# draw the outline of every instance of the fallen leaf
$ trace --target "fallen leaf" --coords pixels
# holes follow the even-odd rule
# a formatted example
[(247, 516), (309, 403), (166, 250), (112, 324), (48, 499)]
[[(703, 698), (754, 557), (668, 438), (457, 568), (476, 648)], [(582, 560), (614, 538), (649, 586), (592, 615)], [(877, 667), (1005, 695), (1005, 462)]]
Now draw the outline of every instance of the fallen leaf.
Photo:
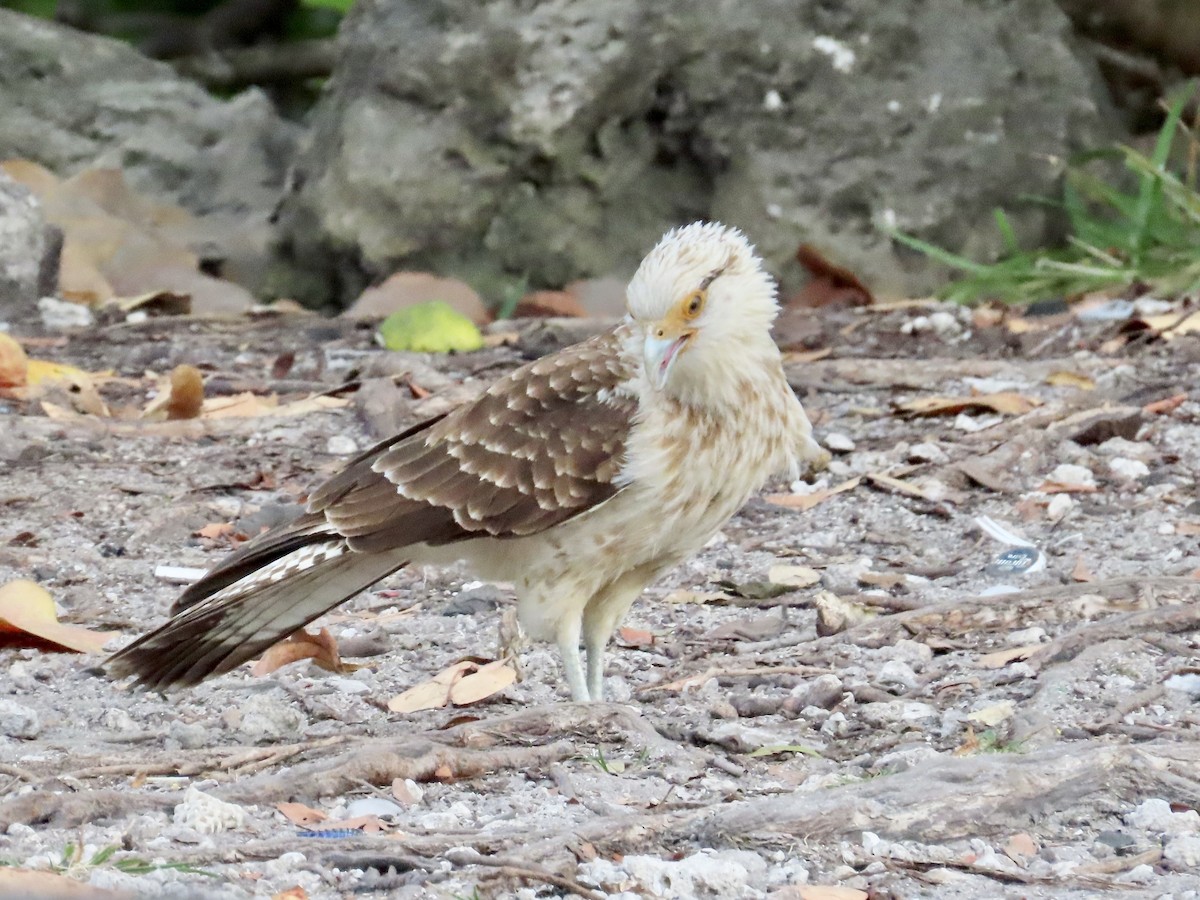
[(98, 652), (114, 634), (95, 632), (85, 628), (58, 622), (53, 597), (39, 585), (29, 580), (15, 580), (0, 587), (0, 642), (8, 645), (29, 646), (22, 638), (31, 636), (76, 652)]
[(323, 812), (298, 802), (281, 802), (276, 804), (276, 808), (290, 823), (303, 827), (310, 827), (326, 820), (328, 816)]
[(1098, 490), (1098, 486), (1079, 483), (1071, 483), (1047, 480), (1036, 489), (1040, 492), (1046, 494), (1069, 493), (1092, 493)]
[(753, 751), (748, 755), (752, 758), (785, 754), (801, 754), (819, 758), (823, 755), (814, 748), (808, 746), (796, 744), (781, 744), (761, 747)]
[(932, 497), (923, 489), (917, 485), (899, 478), (881, 473), (868, 473), (865, 477), (869, 483), (895, 493), (937, 503), (937, 498)]
[(453, 683), (449, 693), (450, 703), (456, 706), (468, 705), (496, 694), (517, 681), (517, 672), (508, 657), (484, 665), (475, 672), (464, 676)]
[(1001, 702), (970, 713), (966, 717), (968, 721), (988, 727), (993, 727), (1012, 717), (1015, 711), (1015, 707), (1012, 701), (1005, 700)]
[(1012, 662), (1028, 659), (1033, 654), (1041, 648), (1042, 644), (1031, 644), (1007, 648), (982, 655), (976, 661), (977, 665), (985, 668), (994, 669), (1002, 668)]
[(194, 536), (202, 537), (212, 540), (219, 540), (227, 538), (232, 538), (236, 532), (235, 526), (230, 523), (209, 523), (193, 532)]
[(894, 573), (880, 573), (867, 571), (860, 573), (857, 577), (858, 582), (865, 585), (883, 588), (889, 590), (907, 584), (907, 578), (904, 574)]
[(1071, 387), (1082, 390), (1093, 390), (1096, 386), (1095, 381), (1087, 375), (1066, 370), (1056, 370), (1046, 375), (1045, 382), (1053, 386), (1064, 387)]
[(406, 806), (412, 806), (418, 803), (419, 799), (418, 795), (409, 784), (409, 779), (398, 777), (393, 780), (391, 792), (393, 797), (402, 804)]
[(817, 611), (816, 633), (823, 637), (842, 632), (849, 628), (875, 617), (877, 613), (841, 598), (829, 591), (820, 591), (812, 602)]
[(1095, 580), (1095, 576), (1085, 562), (1081, 554), (1077, 558), (1071, 573), (1072, 580), (1079, 582), (1090, 582)]
[(303, 887), (299, 886), (295, 886), (276, 893), (272, 895), (271, 900), (308, 900), (309, 895)]
[(1177, 522), (1174, 526), (1174, 533), (1178, 535), (1191, 536), (1200, 534), (1200, 521), (1193, 521), (1184, 520)]
[(766, 501), (775, 505), (806, 511), (835, 495), (856, 488), (862, 481), (861, 476), (856, 476), (834, 487), (815, 491), (805, 494), (770, 494), (765, 497)]
[(194, 367), (186, 364), (177, 366), (172, 370), (168, 380), (161, 384), (157, 395), (146, 407), (141, 414), (144, 419), (159, 419), (178, 420), (195, 418), (200, 415), (204, 404), (204, 388), (202, 373)]
[(976, 412), (989, 411), (1005, 415), (1021, 415), (1029, 412), (1042, 403), (1038, 400), (1015, 392), (1007, 391), (997, 393), (955, 397), (938, 396), (917, 398), (897, 405), (896, 410), (907, 415), (921, 417), (932, 416), (955, 415), (964, 412)]
[(589, 314), (575, 294), (565, 291), (542, 290), (531, 292), (522, 297), (513, 311), (513, 316), (518, 318), (531, 317), (585, 317)]
[(393, 274), (379, 285), (366, 289), (343, 314), (347, 317), (383, 320), (396, 311), (432, 301), (443, 301), (478, 325), (484, 325), (491, 321), (492, 315), (478, 293), (463, 281), (422, 272), (402, 271)]
[(13, 338), (4, 332), (0, 332), (0, 387), (21, 387), (26, 384), (28, 367), (28, 359), (21, 345)]
[(1200, 311), (1195, 311), (1181, 318), (1177, 312), (1173, 312), (1160, 315), (1142, 317), (1141, 320), (1150, 331), (1156, 332), (1168, 340), (1178, 336), (1196, 332), (1200, 332)]
[(128, 894), (101, 889), (69, 877), (45, 870), (36, 870), (4, 866), (0, 868), (0, 895), (6, 897), (45, 898), (67, 898), (78, 897), (84, 900), (101, 900), (127, 898)]
[(868, 306), (875, 301), (869, 288), (849, 269), (834, 264), (810, 244), (802, 244), (797, 248), (796, 259), (811, 277), (798, 296), (788, 302), (814, 308), (834, 306), (838, 308)]
[(622, 627), (618, 629), (618, 638), (623, 645), (629, 647), (648, 647), (653, 645), (655, 641), (655, 636), (651, 631), (627, 627)]
[(340, 658), (336, 641), (327, 628), (323, 628), (316, 634), (311, 634), (302, 628), (284, 640), (272, 645), (252, 667), (251, 673), (256, 676), (261, 676), (271, 673), (288, 664), (310, 658), (317, 666), (330, 672), (341, 673), (352, 671), (357, 667), (343, 663)]
[(436, 675), (429, 681), (417, 685), (388, 700), (388, 709), (393, 712), (409, 713), (427, 709), (435, 709), (450, 705), (466, 705), (493, 695), (516, 681), (517, 673), (510, 659), (506, 658), (482, 664), (469, 659), (454, 664)]
[(725, 601), (731, 599), (730, 595), (724, 592), (698, 591), (692, 591), (679, 589), (670, 592), (662, 598), (665, 603), (693, 603), (702, 604)]
[(201, 414), (202, 418), (211, 419), (237, 417), (276, 416), (291, 416), (342, 408), (353, 402), (345, 398), (322, 395), (316, 395), (286, 404), (280, 405), (276, 396), (272, 395), (263, 396), (245, 392), (231, 397), (208, 398), (204, 401)]
[(1004, 851), (1007, 856), (1014, 861), (1020, 863), (1027, 859), (1036, 855), (1038, 851), (1037, 845), (1030, 835), (1022, 832), (1012, 836), (1005, 845)]
[(1146, 404), (1142, 409), (1146, 414), (1156, 415), (1167, 414), (1174, 411), (1188, 399), (1188, 393), (1180, 393), (1173, 396)]
[(768, 580), (773, 583), (795, 588), (809, 587), (822, 581), (820, 573), (810, 567), (790, 565), (774, 565), (768, 571)]

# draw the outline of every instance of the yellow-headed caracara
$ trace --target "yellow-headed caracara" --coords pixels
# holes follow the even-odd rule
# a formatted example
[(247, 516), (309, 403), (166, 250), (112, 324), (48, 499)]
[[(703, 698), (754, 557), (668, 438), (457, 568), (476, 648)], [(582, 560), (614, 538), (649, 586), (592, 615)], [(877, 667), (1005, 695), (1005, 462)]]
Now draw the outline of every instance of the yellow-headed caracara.
[[(306, 514), (249, 542), (181, 594), (167, 623), (116, 653), (109, 662), (117, 674), (134, 674), (150, 688), (193, 684), (210, 675), (228, 671), (404, 565), (444, 564), (464, 559), (480, 578), (515, 584), (520, 622), (531, 637), (557, 642), (573, 700), (602, 699), (605, 648), (611, 634), (643, 588), (702, 547), (773, 472), (792, 471), (824, 454), (811, 437), (811, 425), (787, 382), (770, 329), (778, 310), (773, 282), (742, 233), (716, 224), (694, 224), (668, 233), (641, 264), (627, 289), (628, 317), (608, 332), (516, 369), (469, 403), (384, 441), (359, 456), (310, 495)], [(586, 675), (580, 655), (580, 636), (587, 651)]]

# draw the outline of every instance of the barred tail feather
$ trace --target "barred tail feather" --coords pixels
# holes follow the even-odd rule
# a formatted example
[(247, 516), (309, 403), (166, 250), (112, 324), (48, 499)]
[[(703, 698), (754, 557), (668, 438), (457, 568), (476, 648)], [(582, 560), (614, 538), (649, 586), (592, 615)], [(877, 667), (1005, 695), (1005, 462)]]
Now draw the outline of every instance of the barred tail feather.
[(178, 612), (162, 626), (117, 652), (104, 663), (116, 676), (136, 675), (138, 683), (153, 689), (196, 684), (208, 676), (229, 671), (406, 564), (408, 560), (401, 549), (390, 553), (362, 554), (350, 551), (342, 539), (303, 546)]

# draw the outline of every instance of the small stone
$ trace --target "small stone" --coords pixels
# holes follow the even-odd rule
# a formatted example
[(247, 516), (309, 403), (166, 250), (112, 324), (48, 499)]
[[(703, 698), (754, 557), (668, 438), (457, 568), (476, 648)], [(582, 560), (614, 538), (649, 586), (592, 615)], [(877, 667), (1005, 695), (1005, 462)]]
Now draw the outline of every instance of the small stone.
[(178, 742), (181, 749), (196, 749), (212, 746), (215, 740), (209, 729), (199, 722), (187, 723), (175, 720), (168, 727), (168, 736)]
[(1200, 832), (1200, 814), (1194, 810), (1178, 813), (1172, 811), (1168, 802), (1160, 798), (1151, 798), (1141, 803), (1124, 817), (1128, 825), (1158, 834), (1191, 834)]
[(1140, 864), (1122, 875), (1118, 876), (1115, 880), (1122, 883), (1145, 884), (1150, 883), (1156, 879), (1157, 875), (1152, 867), (1146, 864)]
[(903, 723), (918, 723), (936, 719), (938, 715), (937, 710), (930, 704), (912, 701), (897, 700), (866, 703), (861, 706), (861, 716), (866, 723), (878, 727), (888, 727)]
[(239, 709), (240, 719), (236, 726), (238, 731), (252, 738), (263, 740), (279, 740), (297, 737), (306, 722), (306, 718), (301, 711), (290, 705), (265, 695), (256, 695), (244, 702)]
[(327, 439), (326, 452), (332, 455), (341, 456), (348, 456), (357, 452), (359, 448), (357, 443), (352, 437), (342, 434), (336, 434)]
[(820, 729), (820, 734), (830, 737), (840, 737), (845, 735), (849, 730), (849, 724), (846, 716), (840, 712), (835, 712), (830, 715)]
[(194, 787), (190, 787), (185, 794), (183, 801), (174, 808), (173, 820), (175, 824), (194, 829), (202, 834), (214, 834), (241, 827), (245, 823), (246, 815), (242, 807), (218, 799), (202, 792)]
[(826, 435), (823, 443), (831, 451), (843, 453), (852, 452), (856, 447), (855, 443), (851, 438), (841, 433), (833, 432)]
[(266, 861), (263, 865), (263, 873), (268, 877), (278, 877), (292, 874), (300, 866), (307, 862), (307, 858), (304, 853), (296, 851), (289, 851), (274, 859)]
[(944, 338), (956, 336), (962, 332), (963, 328), (958, 319), (951, 313), (940, 309), (929, 316), (929, 323), (932, 329), (940, 336)]
[(1195, 698), (1200, 698), (1200, 674), (1193, 673), (1175, 674), (1167, 679), (1163, 682), (1165, 689), (1184, 692)]
[(1190, 834), (1178, 836), (1170, 840), (1163, 849), (1163, 858), (1169, 867), (1178, 871), (1185, 871), (1195, 869), (1200, 866), (1200, 835)]
[(1065, 493), (1054, 494), (1047, 505), (1046, 510), (1047, 517), (1052, 521), (1056, 522), (1061, 520), (1075, 505), (1074, 501), (1069, 494)]
[(1123, 457), (1115, 457), (1109, 461), (1109, 469), (1116, 476), (1127, 481), (1134, 481), (1146, 477), (1149, 473), (1149, 467), (1143, 462)]
[(11, 737), (22, 739), (34, 739), (41, 733), (42, 726), (37, 711), (7, 698), (0, 698), (0, 734)]
[(832, 709), (841, 702), (845, 689), (841, 681), (836, 675), (826, 674), (817, 677), (807, 684), (799, 686), (794, 690), (803, 697), (802, 706), (818, 706), (823, 709)]
[(135, 722), (127, 711), (114, 707), (106, 710), (102, 718), (102, 726), (112, 731), (128, 734), (137, 731)]
[(64, 330), (90, 327), (95, 321), (94, 316), (89, 308), (81, 304), (66, 301), (53, 297), (44, 297), (38, 300), (38, 308), (41, 315), (43, 325), (49, 330)]
[(1147, 462), (1153, 459), (1158, 455), (1153, 445), (1146, 441), (1134, 441), (1118, 436), (1104, 441), (1095, 448), (1097, 453), (1107, 458), (1120, 457)]
[(883, 685), (898, 685), (906, 689), (913, 689), (919, 684), (919, 678), (908, 664), (900, 660), (893, 659), (886, 662), (881, 666), (877, 674), (877, 681)]
[(404, 808), (397, 802), (380, 797), (368, 797), (354, 800), (347, 805), (346, 815), (349, 819), (363, 816), (398, 816), (403, 814)]
[(943, 464), (948, 462), (948, 456), (937, 444), (930, 442), (921, 442), (909, 448), (906, 458), (908, 462), (916, 463), (923, 462), (937, 464)]
[(1009, 633), (1004, 640), (1011, 646), (1022, 646), (1040, 643), (1047, 639), (1047, 635), (1045, 629), (1039, 626), (1031, 626), (1024, 629), (1020, 629)]
[(1050, 473), (1047, 480), (1058, 484), (1073, 485), (1088, 487), (1096, 487), (1095, 474), (1089, 469), (1083, 466), (1071, 464), (1061, 464)]

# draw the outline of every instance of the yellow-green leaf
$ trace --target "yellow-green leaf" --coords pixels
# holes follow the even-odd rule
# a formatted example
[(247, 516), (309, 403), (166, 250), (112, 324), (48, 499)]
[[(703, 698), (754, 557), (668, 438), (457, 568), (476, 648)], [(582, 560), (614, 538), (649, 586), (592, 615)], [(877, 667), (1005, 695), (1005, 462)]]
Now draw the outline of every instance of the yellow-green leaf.
[(479, 330), (471, 320), (443, 301), (432, 301), (411, 306), (391, 314), (379, 325), (378, 338), (387, 350), (444, 353), (454, 351), (464, 352), (480, 349), (483, 345), (483, 339)]

